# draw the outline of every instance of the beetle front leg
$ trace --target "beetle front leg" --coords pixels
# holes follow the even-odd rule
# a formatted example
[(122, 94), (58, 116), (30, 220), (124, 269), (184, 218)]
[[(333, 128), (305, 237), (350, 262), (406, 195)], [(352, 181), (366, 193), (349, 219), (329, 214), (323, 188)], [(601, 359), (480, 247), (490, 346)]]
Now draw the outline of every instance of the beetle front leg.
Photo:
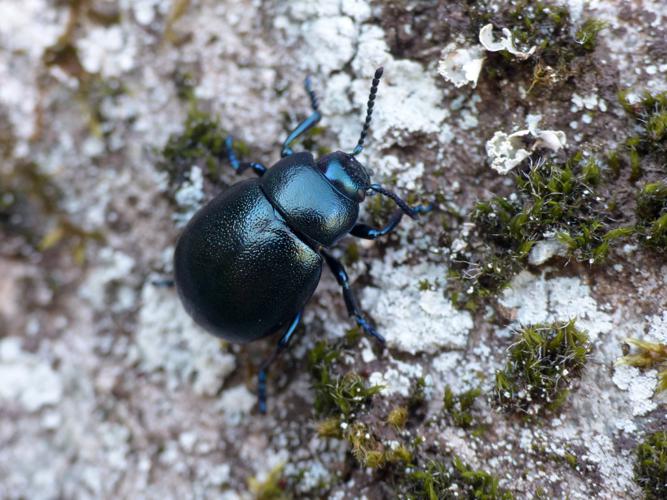
[(355, 318), (356, 323), (364, 332), (377, 340), (382, 344), (386, 343), (384, 337), (375, 330), (368, 322), (363, 315), (350, 285), (349, 278), (341, 262), (328, 253), (323, 250), (321, 252), (340, 286), (342, 287), (345, 304), (349, 315)]
[[(401, 220), (404, 213), (404, 210), (398, 209), (392, 214), (388, 223), (383, 228), (374, 228), (365, 224), (356, 224), (349, 233), (356, 237), (373, 240), (388, 234), (394, 230)], [(432, 209), (432, 205), (422, 205), (410, 209), (416, 214), (421, 214), (430, 212)]]
[(281, 157), (291, 156), (293, 152), (290, 146), (296, 139), (317, 124), (321, 118), (321, 114), (319, 110), (319, 105), (317, 97), (313, 89), (310, 77), (306, 77), (304, 84), (310, 100), (312, 111), (311, 115), (299, 124), (288, 136), (284, 142), (281, 151)]
[(267, 409), (266, 402), (266, 381), (268, 368), (275, 360), (288, 346), (292, 336), (298, 325), (301, 319), (303, 311), (299, 311), (285, 332), (280, 339), (275, 350), (270, 357), (265, 360), (261, 365), (258, 375), (258, 405), (260, 413), (265, 414)]
[(235, 173), (240, 174), (249, 168), (253, 170), (257, 176), (262, 176), (266, 172), (267, 168), (260, 163), (254, 162), (240, 162), (237, 157), (233, 149), (233, 138), (230, 134), (226, 139), (225, 143), (228, 159), (232, 167), (237, 172)]

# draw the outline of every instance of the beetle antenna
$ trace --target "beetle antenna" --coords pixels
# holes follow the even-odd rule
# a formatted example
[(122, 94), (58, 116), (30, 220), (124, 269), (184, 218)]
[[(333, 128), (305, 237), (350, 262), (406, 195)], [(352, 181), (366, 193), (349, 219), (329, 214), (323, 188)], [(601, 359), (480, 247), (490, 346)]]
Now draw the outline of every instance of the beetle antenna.
[(379, 67), (375, 72), (371, 87), (367, 105), (367, 111), (365, 121), (360, 136), (359, 140), (352, 153), (352, 157), (362, 152), (365, 139), (370, 126), (374, 103), (377, 93), (380, 80), (383, 73), (383, 67)]
[(369, 186), (370, 190), (374, 191), (390, 198), (394, 201), (405, 214), (414, 219), (416, 219), (418, 214), (426, 211), (421, 207), (413, 208), (408, 205), (406, 201), (401, 198), (395, 193), (384, 188), (378, 184), (373, 184)]

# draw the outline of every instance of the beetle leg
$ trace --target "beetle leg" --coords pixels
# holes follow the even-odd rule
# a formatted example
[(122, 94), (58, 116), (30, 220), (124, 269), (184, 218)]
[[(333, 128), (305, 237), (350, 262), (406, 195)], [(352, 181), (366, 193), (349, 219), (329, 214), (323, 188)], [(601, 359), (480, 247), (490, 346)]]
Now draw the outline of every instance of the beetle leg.
[(323, 250), (321, 252), (338, 283), (343, 288), (343, 295), (347, 310), (349, 315), (354, 317), (357, 324), (363, 331), (383, 344), (385, 343), (384, 337), (375, 330), (368, 322), (363, 315), (350, 285), (349, 278), (341, 262), (327, 252)]
[(299, 124), (287, 137), (283, 144), (281, 152), (281, 157), (291, 156), (293, 152), (290, 146), (296, 139), (317, 124), (321, 118), (321, 114), (319, 110), (319, 105), (317, 97), (312, 88), (312, 85), (310, 77), (306, 77), (304, 84), (310, 100), (312, 111), (311, 115)]
[(151, 283), (154, 287), (159, 288), (172, 288), (176, 285), (174, 279), (168, 278), (157, 278), (152, 280), (151, 279)]
[[(392, 214), (388, 223), (383, 228), (374, 228), (364, 224), (356, 224), (349, 233), (356, 237), (373, 240), (385, 235), (393, 231), (401, 220), (404, 213), (403, 209), (398, 209)], [(410, 209), (415, 213), (426, 213), (432, 210), (431, 205), (422, 205)]]
[(252, 162), (240, 162), (237, 157), (233, 149), (233, 138), (230, 134), (226, 139), (225, 143), (227, 152), (228, 159), (233, 169), (239, 174), (240, 174), (250, 167), (258, 176), (262, 176), (266, 172), (267, 168), (260, 163)]
[(258, 405), (260, 413), (266, 413), (266, 388), (267, 370), (270, 365), (288, 346), (291, 338), (301, 319), (303, 311), (299, 311), (285, 332), (280, 339), (275, 350), (270, 357), (265, 360), (261, 365), (258, 375)]
[(403, 211), (399, 209), (392, 214), (388, 223), (383, 228), (374, 228), (365, 224), (356, 224), (349, 233), (354, 236), (365, 239), (376, 239), (381, 236), (383, 236), (393, 231), (401, 220), (403, 215)]

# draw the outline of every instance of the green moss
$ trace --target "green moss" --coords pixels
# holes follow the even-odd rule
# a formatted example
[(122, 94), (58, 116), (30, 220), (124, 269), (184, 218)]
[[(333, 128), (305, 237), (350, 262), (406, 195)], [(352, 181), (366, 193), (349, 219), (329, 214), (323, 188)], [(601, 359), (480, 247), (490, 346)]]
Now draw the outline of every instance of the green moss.
[(344, 260), (345, 264), (351, 265), (359, 261), (360, 255), (359, 247), (353, 240), (345, 247)]
[(426, 382), (424, 377), (419, 377), (411, 387), (409, 396), (407, 404), (409, 411), (412, 411), (424, 404), (425, 400), (425, 392)]
[(445, 388), (443, 400), (444, 405), (443, 410), (451, 419), (454, 425), (466, 429), (472, 427), (474, 419), (472, 409), (476, 399), (481, 395), (481, 390), (477, 388), (466, 391), (460, 394), (455, 394), (448, 384)]
[[(315, 408), (318, 414), (327, 417), (318, 424), (318, 433), (321, 437), (344, 440), (349, 443), (351, 455), (359, 465), (376, 469), (387, 467), (393, 464), (409, 464), (412, 460), (412, 453), (400, 436), (408, 421), (410, 406), (396, 406), (389, 413), (385, 421), (379, 421), (368, 414), (366, 410), (373, 396), (381, 390), (381, 386), (370, 385), (357, 373), (336, 374), (336, 363), (342, 352), (350, 344), (347, 340), (336, 346), (331, 346), (323, 342), (318, 342), (310, 352), (308, 361), (313, 378), (313, 384), (315, 391)], [(398, 445), (386, 446), (380, 436), (394, 435), (399, 441)]]
[(664, 344), (635, 339), (626, 339), (626, 343), (637, 349), (637, 352), (622, 357), (617, 363), (637, 367), (643, 369), (657, 368), (659, 371), (659, 384), (656, 392), (667, 391), (667, 344)]
[(471, 2), (469, 16), (471, 20), (471, 38), (477, 38), (480, 27), (490, 22), (497, 28), (507, 28), (511, 30), (514, 42), (519, 50), (528, 51), (532, 47), (536, 47), (535, 53), (524, 61), (516, 61), (515, 57), (507, 52), (489, 53), (483, 70), (487, 78), (497, 81), (524, 75), (530, 79), (530, 90), (537, 87), (563, 82), (578, 71), (580, 58), (593, 52), (597, 44), (598, 35), (607, 25), (603, 22), (590, 18), (577, 27), (573, 22), (568, 8), (556, 2), (550, 1), (519, 0), (508, 4), (505, 8), (499, 7), (497, 2), (487, 0), (479, 2)]
[(647, 160), (658, 164), (663, 171), (667, 172), (667, 92), (660, 93), (655, 95), (645, 92), (642, 98), (636, 103), (630, 103), (628, 98), (629, 90), (619, 91), (619, 101), (626, 112), (633, 120), (633, 132), (626, 138), (621, 152), (626, 157), (631, 169), (630, 178), (632, 182), (638, 180), (644, 173), (643, 165)]
[(375, 195), (367, 198), (364, 205), (371, 217), (371, 224), (375, 226), (384, 226), (387, 222), (391, 215), (396, 210), (396, 206), (392, 200), (384, 196)]
[(283, 474), (284, 464), (281, 464), (272, 469), (265, 480), (261, 482), (254, 478), (250, 478), (248, 481), (249, 488), (256, 500), (289, 500), (293, 498), (293, 496), (287, 492), (285, 482), (283, 479)]
[[(191, 109), (187, 117), (182, 133), (171, 136), (161, 153), (163, 160), (159, 166), (162, 170), (166, 171), (172, 184), (178, 184), (193, 165), (200, 165), (209, 176), (217, 178), (222, 160), (226, 157), (225, 139), (227, 135), (221, 125), (219, 119), (205, 112), (195, 109)], [(237, 142), (234, 147), (238, 147)]]
[(636, 229), (642, 244), (661, 252), (667, 251), (667, 183), (661, 182), (653, 182), (645, 185), (638, 194), (637, 199), (637, 222)]
[(453, 256), (450, 268), (450, 291), (455, 292), (454, 299), (458, 306), (475, 309), (480, 299), (493, 296), (503, 289), (515, 274), (526, 265), (529, 253), (535, 243), (546, 238), (555, 237), (566, 246), (569, 257), (590, 263), (603, 262), (613, 246), (635, 234), (632, 226), (621, 226), (622, 221), (614, 211), (611, 196), (596, 188), (606, 176), (606, 168), (593, 158), (584, 161), (582, 154), (577, 153), (565, 162), (547, 161), (514, 174), (515, 192), (509, 196), (499, 196), (477, 203), (470, 216), (476, 227), (472, 234), (472, 247), (477, 251), (472, 255)]
[(458, 499), (507, 500), (514, 498), (511, 493), (500, 488), (498, 478), (484, 471), (476, 470), (462, 462), (458, 457), (454, 456), (451, 463), (440, 461), (429, 461), (424, 467), (418, 467), (407, 475), (404, 482), (404, 493), (409, 499), (442, 500)]
[(643, 490), (646, 500), (658, 500), (667, 498), (667, 431), (659, 431), (648, 436), (636, 449), (636, 460), (634, 468), (635, 480)]
[(572, 381), (580, 376), (587, 360), (590, 348), (587, 334), (576, 328), (574, 321), (526, 326), (516, 333), (516, 339), (510, 348), (508, 360), (504, 369), (496, 373), (494, 397), (499, 406), (509, 411), (531, 414), (545, 413), (557, 410), (567, 398)]
[(195, 87), (196, 83), (194, 76), (191, 72), (185, 71), (179, 69), (174, 72), (173, 77), (173, 81), (176, 88), (176, 93), (179, 99), (196, 107)]
[(389, 414), (386, 420), (388, 424), (395, 428), (396, 430), (400, 430), (404, 428), (407, 422), (408, 416), (408, 408), (401, 406), (394, 408)]
[(341, 416), (347, 419), (354, 413), (358, 413), (368, 402), (372, 396), (378, 393), (383, 387), (370, 385), (358, 374), (351, 372), (341, 375), (334, 374), (332, 368), (333, 362), (339, 358), (341, 351), (328, 345), (324, 342), (318, 342), (314, 348), (309, 352), (309, 366), (314, 380), (313, 384), (315, 392), (315, 409), (319, 414)]
[(583, 51), (590, 52), (594, 50), (597, 43), (597, 39), (600, 32), (608, 27), (608, 23), (595, 19), (586, 19), (577, 31), (575, 38), (576, 42), (580, 44)]
[(317, 157), (322, 156), (331, 152), (330, 149), (320, 144), (320, 140), (324, 135), (326, 129), (321, 126), (315, 126), (309, 130), (304, 136), (302, 142), (303, 149), (311, 152)]

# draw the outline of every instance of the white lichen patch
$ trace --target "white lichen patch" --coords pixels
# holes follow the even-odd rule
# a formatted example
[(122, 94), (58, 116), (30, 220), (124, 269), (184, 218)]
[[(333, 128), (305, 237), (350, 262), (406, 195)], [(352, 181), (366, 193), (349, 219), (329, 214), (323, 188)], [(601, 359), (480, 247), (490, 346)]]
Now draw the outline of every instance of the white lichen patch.
[[(386, 62), (385, 68), (384, 85), (375, 105), (374, 120), (371, 130), (371, 142), (377, 150), (397, 144), (404, 145), (409, 137), (416, 133), (437, 136), (441, 133), (444, 120), (449, 116), (449, 111), (441, 105), (442, 91), (438, 88), (434, 79), (425, 74), (422, 65), (416, 62), (405, 60), (395, 60)], [(366, 103), (368, 90), (368, 76), (354, 84), (355, 102)], [(356, 139), (358, 127), (352, 132), (352, 144)]]
[(362, 305), (365, 310), (372, 311), (372, 315), (390, 347), (413, 354), (420, 352), (436, 352), (446, 349), (461, 349), (465, 347), (468, 334), (473, 325), (469, 312), (457, 310), (441, 291), (419, 291), (418, 284), (421, 279), (431, 279), (442, 274), (442, 270), (436, 266), (428, 264), (421, 264), (416, 266), (404, 265), (394, 265), (390, 258), (385, 261), (376, 261), (372, 264), (371, 273), (375, 280), (375, 286), (367, 286), (362, 293)]
[(484, 59), (482, 48), (478, 46), (466, 47), (461, 47), (453, 42), (444, 47), (438, 66), (438, 73), (447, 81), (453, 83), (456, 87), (460, 87), (470, 84), (475, 88), (483, 65)]
[(528, 258), (529, 263), (534, 266), (539, 266), (545, 263), (555, 256), (567, 256), (567, 246), (558, 240), (550, 239), (545, 240), (541, 240), (535, 243), (530, 252)]
[(224, 342), (216, 338), (197, 326), (184, 310), (174, 290), (159, 288), (148, 282), (143, 288), (141, 295), (141, 308), (137, 327), (135, 351), (133, 355), (138, 361), (142, 370), (157, 374), (164, 373), (168, 387), (173, 388), (186, 384), (191, 384), (192, 389), (196, 394), (212, 396), (217, 392), (225, 379), (235, 369), (235, 356), (226, 352)]
[(193, 165), (187, 178), (175, 194), (174, 198), (180, 210), (174, 213), (172, 217), (178, 227), (184, 227), (192, 217), (201, 207), (204, 201), (204, 193), (203, 188), (204, 182), (202, 170), (198, 165)]
[(648, 330), (647, 335), (650, 341), (667, 344), (667, 311), (663, 311), (662, 314), (658, 314), (651, 316), (648, 320)]
[(63, 394), (63, 386), (59, 375), (52, 368), (48, 362), (35, 355), (22, 350), (19, 339), (14, 336), (0, 340), (0, 399), (5, 407), (13, 402), (18, 403), (28, 412), (34, 412), (45, 406), (59, 403)]
[(5, 56), (0, 58), (0, 105), (7, 114), (13, 127), (13, 131), (19, 141), (16, 148), (23, 154), (28, 154), (28, 140), (35, 132), (39, 94), (37, 79), (45, 50), (56, 42), (64, 29), (68, 12), (57, 8), (53, 3), (45, 0), (26, 0), (18, 3), (14, 0), (0, 0), (0, 53)]
[(416, 363), (407, 363), (396, 360), (392, 360), (392, 365), (384, 370), (384, 372), (374, 372), (369, 376), (369, 384), (382, 386), (381, 395), (388, 396), (398, 394), (404, 397), (409, 397), (417, 379), (423, 376), (423, 371), (422, 366)]
[(537, 48), (536, 46), (531, 47), (528, 51), (522, 51), (516, 48), (511, 31), (507, 28), (502, 29), (503, 36), (499, 41), (494, 40), (493, 29), (494, 28), (492, 24), (487, 24), (479, 31), (479, 41), (486, 50), (492, 52), (496, 52), (505, 50), (519, 59), (524, 60), (529, 58), (534, 53)]
[(507, 134), (501, 131), (496, 131), (493, 136), (486, 144), (486, 153), (491, 162), (491, 167), (499, 173), (504, 175), (508, 173), (527, 158), (531, 155), (530, 151), (525, 148), (525, 144), (524, 137), (530, 133), (526, 130), (522, 130), (511, 134)]
[(130, 70), (134, 67), (137, 49), (136, 44), (131, 34), (123, 29), (121, 24), (108, 27), (93, 27), (78, 41), (77, 46), (80, 56), (81, 63), (86, 71), (94, 74), (98, 73), (106, 78), (117, 77)]
[(612, 327), (611, 317), (600, 309), (596, 301), (591, 295), (589, 286), (576, 277), (560, 277), (547, 280), (544, 275), (535, 275), (527, 271), (521, 271), (511, 282), (509, 287), (500, 298), (500, 303), (505, 307), (516, 311), (515, 324), (525, 325), (557, 321), (567, 321), (571, 319), (575, 319), (579, 328), (586, 330), (592, 339), (610, 331)]
[(631, 407), (633, 416), (640, 416), (645, 415), (657, 407), (657, 403), (652, 399), (658, 382), (657, 375), (657, 371), (651, 370), (643, 373), (637, 368), (624, 365), (619, 365), (615, 367), (613, 378), (614, 384), (620, 389), (627, 392), (627, 396)]
[(424, 172), (424, 164), (421, 162), (411, 163), (402, 161), (397, 157), (393, 155), (385, 155), (373, 162), (373, 175), (382, 178), (389, 178), (396, 179), (396, 186), (410, 190), (416, 189), (419, 181), (422, 177)]
[(87, 277), (79, 289), (79, 296), (89, 302), (95, 310), (101, 311), (107, 309), (115, 311), (127, 310), (136, 307), (136, 292), (128, 278), (136, 265), (134, 259), (122, 251), (108, 247), (104, 247), (99, 252), (96, 258), (96, 266), (89, 272)]
[(520, 130), (510, 134), (500, 131), (496, 131), (493, 136), (486, 144), (486, 152), (491, 163), (491, 167), (499, 173), (505, 175), (522, 162), (538, 149), (545, 148), (556, 152), (563, 148), (567, 145), (567, 139), (564, 132), (555, 130), (541, 130), (537, 126), (541, 117), (537, 115), (529, 115), (527, 119), (528, 129)]
[(233, 425), (238, 425), (244, 417), (254, 408), (257, 403), (257, 396), (249, 391), (245, 385), (239, 385), (224, 391), (220, 397), (218, 407), (224, 413), (226, 424)]

